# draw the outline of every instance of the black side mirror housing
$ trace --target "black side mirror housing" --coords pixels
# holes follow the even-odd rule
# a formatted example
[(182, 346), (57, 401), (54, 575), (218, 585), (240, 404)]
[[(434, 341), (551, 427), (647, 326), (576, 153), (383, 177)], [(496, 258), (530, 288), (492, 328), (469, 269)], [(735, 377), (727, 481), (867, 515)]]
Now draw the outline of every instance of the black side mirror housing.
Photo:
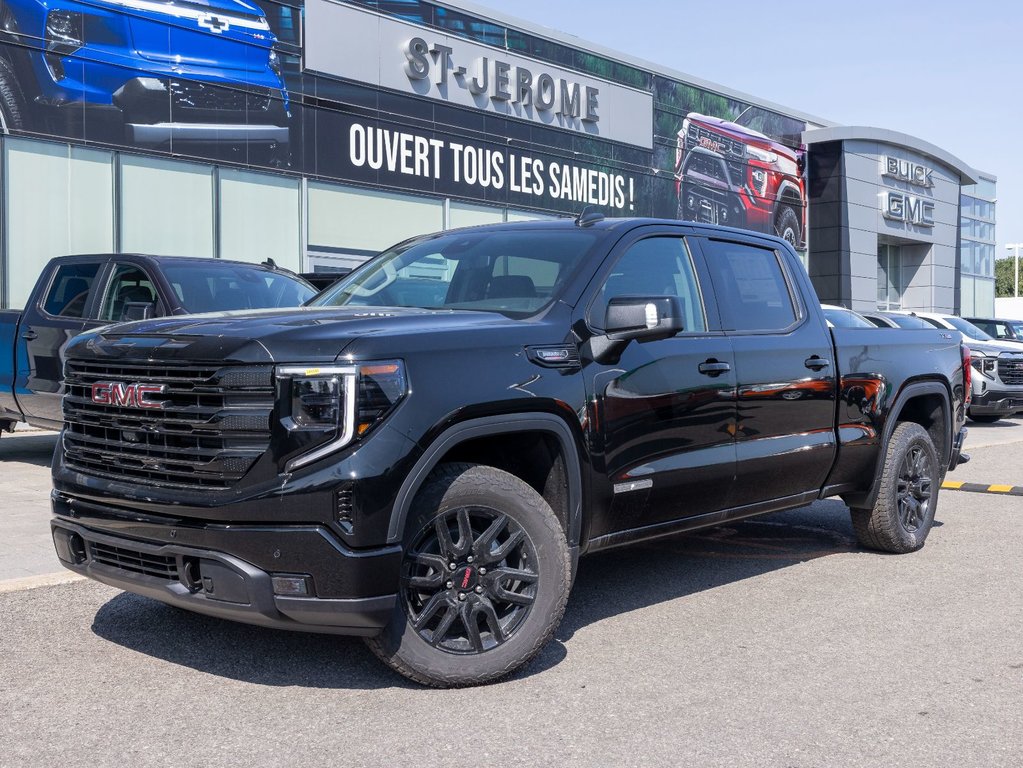
[(675, 296), (646, 297), (642, 296), (622, 296), (611, 299), (606, 312), (605, 323), (605, 332), (610, 340), (633, 340), (646, 341), (669, 338), (684, 330), (684, 320), (685, 314), (682, 299)]
[(592, 337), (589, 341), (590, 356), (596, 361), (605, 364), (615, 364), (620, 359), (621, 353), (632, 339), (640, 343), (669, 338), (684, 330), (685, 307), (682, 298), (675, 296), (621, 296), (610, 299), (605, 316), (605, 335)]

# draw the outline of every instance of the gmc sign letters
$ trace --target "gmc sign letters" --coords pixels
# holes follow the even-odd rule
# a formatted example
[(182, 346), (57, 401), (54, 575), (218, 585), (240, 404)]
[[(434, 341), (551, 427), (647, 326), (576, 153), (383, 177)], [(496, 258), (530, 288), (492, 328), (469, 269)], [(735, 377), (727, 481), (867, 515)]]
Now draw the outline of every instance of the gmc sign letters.
[(887, 191), (883, 193), (882, 215), (887, 219), (924, 227), (934, 227), (934, 203), (929, 200), (895, 191)]

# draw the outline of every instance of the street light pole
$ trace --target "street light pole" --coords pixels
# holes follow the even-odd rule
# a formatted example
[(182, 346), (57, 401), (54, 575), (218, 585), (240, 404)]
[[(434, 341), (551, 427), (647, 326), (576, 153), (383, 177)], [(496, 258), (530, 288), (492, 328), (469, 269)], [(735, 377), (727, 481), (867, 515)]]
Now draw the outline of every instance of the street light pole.
[(1020, 248), (1023, 248), (1023, 243), (1012, 243), (1006, 245), (1007, 250), (1011, 250), (1014, 251), (1015, 270), (1014, 293), (1015, 297), (1019, 298), (1019, 254)]

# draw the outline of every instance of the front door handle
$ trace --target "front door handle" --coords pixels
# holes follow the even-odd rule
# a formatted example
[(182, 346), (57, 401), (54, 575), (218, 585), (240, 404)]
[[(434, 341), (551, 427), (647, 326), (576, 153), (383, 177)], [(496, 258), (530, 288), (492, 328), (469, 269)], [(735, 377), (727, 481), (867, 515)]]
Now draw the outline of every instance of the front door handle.
[(822, 358), (816, 355), (814, 355), (805, 360), (804, 363), (805, 367), (812, 370), (817, 371), (830, 366), (831, 364), (830, 360)]
[(27, 341), (31, 341), (36, 339), (39, 335), (34, 331), (30, 330), (22, 333), (21, 338)]
[(701, 373), (712, 377), (716, 377), (726, 372), (730, 371), (730, 365), (726, 362), (721, 362), (713, 358), (699, 364), (698, 369)]

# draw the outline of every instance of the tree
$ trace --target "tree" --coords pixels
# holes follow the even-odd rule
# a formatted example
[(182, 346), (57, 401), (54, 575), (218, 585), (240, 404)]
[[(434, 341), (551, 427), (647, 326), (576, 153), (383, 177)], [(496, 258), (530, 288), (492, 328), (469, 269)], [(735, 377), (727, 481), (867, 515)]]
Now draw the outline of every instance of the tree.
[(995, 259), (996, 297), (1002, 298), (1014, 296), (1015, 280), (1015, 258)]

